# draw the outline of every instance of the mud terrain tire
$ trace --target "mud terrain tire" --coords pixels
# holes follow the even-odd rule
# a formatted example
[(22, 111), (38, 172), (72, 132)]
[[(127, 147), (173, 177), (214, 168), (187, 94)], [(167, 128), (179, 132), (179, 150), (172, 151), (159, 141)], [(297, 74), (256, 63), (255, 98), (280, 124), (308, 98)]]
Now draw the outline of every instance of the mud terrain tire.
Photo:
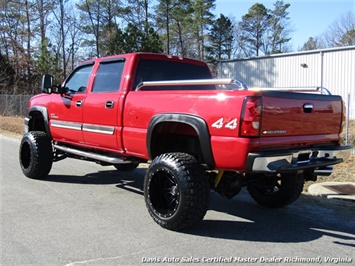
[(41, 131), (33, 131), (25, 134), (22, 139), (20, 146), (19, 153), (20, 166), (24, 175), (30, 178), (37, 179), (42, 179), (46, 177), (49, 173), (51, 169), (53, 161), (53, 151), (51, 141), (47, 134)]
[(259, 204), (263, 206), (274, 208), (282, 207), (288, 205), (292, 203), (299, 198), (302, 192), (304, 183), (304, 179), (302, 174), (294, 173), (286, 173), (281, 175), (277, 181), (276, 177), (262, 177), (256, 182), (250, 182), (247, 187), (249, 193), (254, 200)]
[(176, 231), (190, 227), (200, 222), (205, 215), (208, 208), (210, 192), (209, 189), (209, 181), (201, 165), (197, 163), (196, 159), (191, 155), (183, 153), (167, 153), (159, 156), (154, 159), (147, 171), (144, 182), (144, 195), (146, 204), (148, 211), (155, 222), (164, 228)]

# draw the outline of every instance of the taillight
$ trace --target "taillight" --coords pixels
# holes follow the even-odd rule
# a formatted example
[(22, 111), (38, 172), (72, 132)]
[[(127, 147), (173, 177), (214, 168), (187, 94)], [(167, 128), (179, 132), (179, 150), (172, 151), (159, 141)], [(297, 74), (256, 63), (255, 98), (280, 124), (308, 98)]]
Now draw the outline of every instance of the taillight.
[(243, 105), (241, 120), (240, 135), (244, 137), (258, 137), (259, 135), (260, 130), (261, 126), (261, 120), (262, 104), (261, 97), (250, 96), (245, 98)]

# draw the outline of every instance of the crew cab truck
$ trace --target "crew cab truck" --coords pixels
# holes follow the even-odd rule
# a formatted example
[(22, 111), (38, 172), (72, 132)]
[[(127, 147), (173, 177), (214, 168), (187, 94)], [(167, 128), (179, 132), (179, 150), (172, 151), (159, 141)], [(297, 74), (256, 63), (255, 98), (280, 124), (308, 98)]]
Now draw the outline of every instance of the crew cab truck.
[(105, 165), (111, 165), (121, 171), (132, 171), (141, 163), (150, 162), (144, 178), (144, 197), (148, 211), (155, 222), (169, 230), (181, 230), (200, 222), (208, 209), (210, 189), (214, 189), (226, 198), (233, 198), (245, 186), (256, 203), (269, 207), (282, 207), (295, 201), (301, 194), (305, 180), (316, 180), (318, 175), (329, 175), (332, 170), (331, 166), (344, 161), (350, 156), (350, 147), (341, 145), (341, 134), (345, 121), (345, 111), (341, 97), (332, 95), (322, 88), (302, 90), (276, 89), (250, 89), (238, 79), (213, 79), (208, 66), (200, 61), (161, 54), (143, 53), (132, 53), (89, 60), (78, 66), (60, 86), (54, 85), (52, 76), (44, 74), (41, 87), (42, 93), (30, 98), (28, 109), (28, 115), (25, 119), (25, 132), (19, 148), (19, 159), (23, 174), (32, 179), (46, 179), (53, 163), (69, 157), (96, 162)]

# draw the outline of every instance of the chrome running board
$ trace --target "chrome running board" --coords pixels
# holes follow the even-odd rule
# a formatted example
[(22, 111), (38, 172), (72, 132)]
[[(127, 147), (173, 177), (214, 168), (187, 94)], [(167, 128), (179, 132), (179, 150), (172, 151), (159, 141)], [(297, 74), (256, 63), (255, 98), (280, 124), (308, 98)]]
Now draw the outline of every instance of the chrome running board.
[(131, 163), (131, 161), (122, 160), (122, 159), (115, 157), (111, 157), (99, 154), (88, 152), (64, 146), (56, 145), (56, 143), (53, 147), (58, 150), (62, 151), (69, 154), (73, 154), (79, 156), (91, 159), (108, 163), (113, 164), (120, 164)]

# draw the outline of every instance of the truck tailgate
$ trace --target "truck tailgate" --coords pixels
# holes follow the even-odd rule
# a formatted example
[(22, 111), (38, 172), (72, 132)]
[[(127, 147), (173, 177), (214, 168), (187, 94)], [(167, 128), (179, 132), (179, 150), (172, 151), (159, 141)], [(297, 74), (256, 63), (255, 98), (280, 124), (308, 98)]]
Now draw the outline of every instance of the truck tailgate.
[(319, 144), (329, 144), (333, 142), (338, 142), (338, 135), (341, 129), (343, 104), (340, 96), (284, 91), (263, 91), (263, 99), (262, 122), (260, 134), (260, 148), (265, 148), (285, 145), (289, 148), (301, 148)]

